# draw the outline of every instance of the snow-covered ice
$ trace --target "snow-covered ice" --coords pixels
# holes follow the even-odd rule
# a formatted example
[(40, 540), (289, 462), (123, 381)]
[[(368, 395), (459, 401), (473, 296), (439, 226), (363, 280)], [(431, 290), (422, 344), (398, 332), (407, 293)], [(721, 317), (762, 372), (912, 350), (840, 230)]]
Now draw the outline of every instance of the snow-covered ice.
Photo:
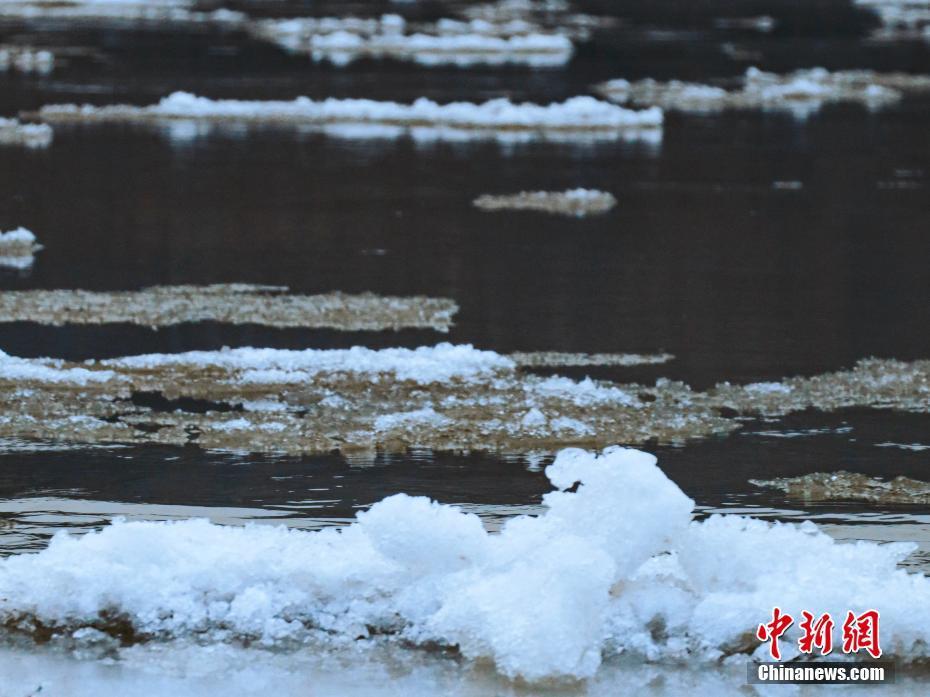
[(21, 123), (18, 119), (0, 117), (0, 145), (19, 145), (31, 148), (44, 148), (51, 144), (53, 136), (52, 128), (46, 124)]
[[(346, 528), (307, 532), (272, 526), (223, 527), (200, 519), (181, 522), (120, 522), (80, 538), (60, 532), (43, 552), (0, 560), (0, 617), (7, 633), (56, 633), (74, 643), (105, 640), (107, 632), (129, 641), (195, 638), (200, 644), (248, 640), (258, 646), (286, 648), (310, 644), (323, 651), (379, 639), (411, 645), (456, 647), (465, 658), (491, 661), (501, 674), (533, 681), (595, 677), (604, 659), (620, 655), (640, 660), (714, 664), (726, 656), (759, 652), (753, 632), (776, 604), (794, 614), (805, 608), (841, 616), (848, 610), (880, 610), (884, 653), (902, 663), (926, 658), (930, 631), (930, 579), (898, 568), (913, 544), (838, 543), (811, 524), (773, 524), (740, 516), (714, 516), (703, 522), (691, 522), (693, 502), (660, 471), (652, 454), (613, 446), (599, 454), (575, 449), (562, 450), (545, 472), (555, 489), (544, 497), (544, 514), (509, 519), (498, 534), (487, 533), (477, 515), (400, 493), (373, 505)], [(798, 638), (793, 626), (783, 640), (784, 646)], [(822, 583), (823, 568), (830, 568), (831, 583)]]
[(22, 227), (5, 232), (0, 232), (0, 267), (19, 269), (27, 269), (33, 265), (35, 253), (42, 249), (35, 236), (32, 232)]
[(409, 60), (425, 65), (496, 65), (514, 63), (538, 67), (563, 65), (572, 57), (573, 45), (569, 38), (561, 34), (543, 31), (535, 26), (522, 23), (493, 24), (479, 19), (468, 22), (451, 19), (442, 19), (433, 23), (409, 24), (399, 15), (384, 15), (379, 18), (365, 19), (346, 17), (301, 18), (256, 20), (248, 28), (255, 36), (275, 43), (293, 52), (307, 52), (316, 60), (328, 60), (341, 66), (363, 57)]
[(644, 137), (648, 140), (661, 133), (663, 111), (656, 107), (640, 110), (630, 110), (587, 96), (572, 97), (564, 102), (545, 105), (512, 102), (507, 99), (495, 99), (482, 103), (455, 102), (442, 104), (420, 97), (411, 104), (363, 99), (334, 99), (314, 100), (304, 97), (288, 101), (215, 100), (182, 92), (176, 92), (153, 105), (140, 107), (127, 105), (99, 106), (66, 104), (43, 106), (37, 114), (45, 122), (135, 122), (168, 121), (179, 119), (218, 122), (287, 124), (321, 129), (337, 137), (395, 137), (408, 133), (416, 137), (463, 139), (493, 137), (506, 140), (514, 137), (565, 140), (582, 140)]
[(54, 69), (55, 59), (54, 55), (51, 51), (27, 46), (5, 44), (0, 46), (0, 72), (16, 71), (23, 73), (49, 74)]

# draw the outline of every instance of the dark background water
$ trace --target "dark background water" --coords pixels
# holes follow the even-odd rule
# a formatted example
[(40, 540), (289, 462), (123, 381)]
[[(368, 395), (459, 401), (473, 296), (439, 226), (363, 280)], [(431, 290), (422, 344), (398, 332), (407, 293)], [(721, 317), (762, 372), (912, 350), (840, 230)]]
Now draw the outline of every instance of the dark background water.
[[(620, 380), (682, 379), (699, 389), (723, 380), (742, 382), (840, 369), (867, 355), (911, 359), (930, 356), (930, 198), (930, 98), (914, 97), (875, 114), (854, 106), (831, 106), (804, 120), (778, 113), (732, 112), (710, 116), (668, 114), (661, 146), (613, 142), (590, 146), (337, 139), (287, 128), (227, 129), (204, 134), (137, 125), (57, 127), (51, 149), (0, 149), (0, 229), (28, 226), (46, 247), (31, 273), (0, 273), (0, 289), (45, 288), (131, 289), (154, 284), (237, 282), (283, 284), (302, 292), (339, 290), (452, 297), (462, 306), (449, 336), (423, 331), (354, 333), (201, 325), (153, 331), (129, 326), (51, 328), (23, 323), (0, 325), (0, 349), (15, 355), (84, 358), (248, 345), (285, 347), (414, 346), (448, 340), (501, 351), (524, 350), (673, 352), (677, 359), (663, 366), (561, 371)], [(585, 93), (598, 81), (615, 77), (708, 80), (738, 76), (750, 65), (781, 71), (820, 65), (930, 73), (930, 43), (868, 41), (875, 19), (844, 2), (585, 2), (577, 7), (619, 16), (623, 25), (597, 33), (564, 70), (422, 68), (393, 61), (362, 61), (345, 68), (315, 63), (235, 33), (208, 29), (63, 31), (60, 27), (0, 26), (0, 41), (31, 40), (61, 48), (68, 61), (48, 77), (0, 75), (0, 114), (9, 115), (57, 102), (150, 103), (179, 88), (212, 97), (291, 98), (297, 95), (479, 101), (494, 97), (550, 102)], [(298, 460), (141, 448), (0, 454), (0, 499), (48, 497), (148, 504), (282, 509), (294, 517), (342, 518), (392, 492), (405, 491), (468, 504), (532, 505), (548, 487), (542, 474), (520, 458), (422, 453), (355, 467), (336, 455)], [(928, 479), (928, 453), (874, 447), (880, 442), (930, 442), (929, 417), (876, 412), (799, 415), (791, 423), (747, 425), (747, 431), (852, 425), (853, 431), (796, 438), (740, 434), (659, 452), (664, 470), (703, 505), (783, 504), (747, 484), (747, 478), (847, 469)], [(482, 213), (469, 204), (479, 194), (580, 186), (610, 190), (620, 203), (610, 214), (579, 221), (528, 213)], [(263, 4), (259, 12), (331, 14), (409, 10), (385, 3)], [(713, 28), (715, 18), (769, 14), (780, 22), (771, 34)], [(440, 3), (411, 10), (426, 18), (450, 14)], [(64, 519), (37, 528), (26, 546), (37, 544)], [(732, 43), (752, 60), (733, 60), (722, 48)], [(777, 188), (784, 181), (802, 183), (799, 189)]]

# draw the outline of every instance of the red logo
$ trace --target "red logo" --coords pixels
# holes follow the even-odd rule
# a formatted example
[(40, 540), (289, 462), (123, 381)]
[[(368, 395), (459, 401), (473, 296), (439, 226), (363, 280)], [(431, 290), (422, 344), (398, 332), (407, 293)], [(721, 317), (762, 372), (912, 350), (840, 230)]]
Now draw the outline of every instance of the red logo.
[[(879, 642), (879, 612), (875, 610), (868, 610), (858, 615), (849, 610), (842, 627), (843, 637), (842, 650), (845, 654), (853, 654), (865, 649), (875, 660), (883, 654)], [(817, 617), (808, 611), (802, 611), (802, 620), (798, 625), (801, 631), (798, 646), (800, 653), (811, 654), (816, 651), (825, 656), (833, 652), (833, 633), (835, 625), (834, 621), (828, 612)], [(775, 606), (772, 615), (772, 621), (757, 626), (756, 637), (763, 642), (771, 642), (769, 649), (773, 659), (780, 660), (781, 656), (778, 640), (794, 624), (794, 618)]]

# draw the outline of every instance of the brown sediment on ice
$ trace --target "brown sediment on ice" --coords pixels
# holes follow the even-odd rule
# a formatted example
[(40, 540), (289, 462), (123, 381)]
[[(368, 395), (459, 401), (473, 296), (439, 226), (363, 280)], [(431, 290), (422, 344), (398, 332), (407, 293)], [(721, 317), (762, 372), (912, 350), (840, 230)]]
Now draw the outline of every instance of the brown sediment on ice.
[(807, 409), (830, 411), (851, 407), (885, 408), (917, 412), (930, 412), (930, 361), (922, 360), (911, 362), (872, 358), (859, 361), (853, 369), (814, 376), (788, 378), (781, 381), (741, 385), (719, 384), (703, 398), (717, 407), (727, 407), (741, 413), (768, 416), (780, 416)]
[(878, 108), (897, 103), (905, 94), (930, 92), (930, 75), (899, 73), (883, 73), (870, 70), (853, 70), (829, 71), (823, 68), (814, 68), (779, 74), (749, 68), (736, 85), (694, 83), (676, 80), (664, 81), (645, 79), (631, 82), (624, 79), (611, 80), (596, 86), (594, 90), (614, 102), (639, 106), (657, 106), (667, 110), (706, 113), (730, 109), (758, 109), (790, 112), (798, 116), (805, 116), (815, 112), (826, 104), (844, 102), (858, 103), (870, 108)]
[[(80, 443), (193, 443), (209, 449), (302, 453), (380, 449), (394, 451), (417, 447), (445, 450), (473, 449), (518, 452), (569, 444), (596, 445), (611, 443), (674, 442), (731, 430), (738, 425), (705, 408), (689, 405), (690, 390), (674, 382), (656, 388), (523, 374), (509, 358), (491, 353), (441, 345), (425, 351), (360, 349), (295, 352), (268, 350), (232, 350), (82, 363), (4, 357), (0, 364), (0, 438), (22, 438)], [(206, 400), (214, 406), (204, 414), (180, 411), (182, 398)], [(155, 393), (166, 401), (164, 410), (151, 409), (135, 396)]]
[(882, 480), (862, 474), (840, 471), (831, 473), (814, 473), (792, 478), (778, 478), (770, 480), (748, 480), (757, 487), (778, 489), (792, 498), (815, 502), (842, 501), (859, 501), (884, 504), (930, 504), (930, 483), (899, 476), (889, 480)]
[(205, 286), (158, 286), (136, 291), (36, 290), (0, 292), (0, 322), (33, 322), (50, 325), (128, 323), (156, 328), (184, 323), (212, 321), (234, 324), (251, 324), (275, 327), (331, 328), (348, 331), (374, 331), (407, 328), (423, 328), (448, 333), (459, 306), (450, 299), (418, 296), (404, 297), (381, 296), (369, 293), (353, 295), (338, 292), (312, 295), (291, 295), (286, 287), (239, 284), (216, 284)]
[(545, 351), (538, 352), (516, 352), (508, 355), (519, 367), (573, 367), (596, 366), (629, 366), (662, 364), (673, 360), (674, 356), (668, 353), (650, 354), (622, 353), (580, 353)]
[[(342, 349), (320, 350), (232, 349), (72, 363), (47, 359), (22, 359), (0, 354), (0, 437), (81, 444), (124, 443), (194, 444), (207, 449), (298, 454), (340, 451), (344, 453), (397, 452), (413, 448), (510, 452), (548, 451), (567, 445), (596, 447), (612, 443), (640, 444), (647, 442), (682, 444), (693, 439), (725, 434), (741, 427), (735, 416), (756, 414), (777, 415), (810, 408), (826, 410), (857, 406), (930, 411), (930, 362), (862, 361), (854, 369), (815, 377), (737, 386), (723, 384), (707, 392), (694, 392), (685, 384), (660, 378), (654, 386), (540, 376), (524, 372), (516, 358), (465, 346), (440, 345), (415, 349)], [(208, 408), (185, 412), (190, 399)]]
[(473, 200), (473, 206), (486, 211), (511, 210), (526, 210), (580, 217), (605, 213), (615, 207), (617, 202), (613, 195), (607, 192), (579, 188), (565, 191), (523, 191), (516, 194), (500, 195), (485, 194)]

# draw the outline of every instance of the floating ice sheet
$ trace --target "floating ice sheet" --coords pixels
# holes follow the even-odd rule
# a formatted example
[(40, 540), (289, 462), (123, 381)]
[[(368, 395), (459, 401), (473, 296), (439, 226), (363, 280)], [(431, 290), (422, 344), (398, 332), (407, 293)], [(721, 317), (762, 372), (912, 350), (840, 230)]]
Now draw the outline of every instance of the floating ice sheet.
[(57, 21), (69, 24), (97, 25), (176, 24), (218, 24), (236, 27), (244, 23), (247, 18), (244, 14), (220, 8), (210, 11), (197, 11), (193, 0), (4, 0), (0, 5), (0, 18), (42, 22)]
[(377, 19), (327, 17), (323, 18), (296, 18), (280, 20), (257, 20), (248, 25), (255, 36), (275, 43), (291, 51), (308, 53), (316, 60), (328, 60), (339, 65), (344, 65), (363, 57), (390, 58), (413, 61), (424, 65), (495, 65), (511, 63), (540, 67), (564, 65), (572, 57), (573, 45), (569, 38), (558, 33), (544, 32), (535, 26), (522, 23), (494, 24), (479, 20), (468, 22), (446, 19), (434, 23), (410, 25), (399, 15), (385, 15)]
[(23, 73), (49, 74), (54, 69), (55, 59), (54, 54), (50, 51), (27, 46), (9, 45), (0, 45), (0, 72), (16, 71)]
[[(653, 438), (665, 442), (729, 431), (738, 425), (702, 405), (691, 405), (692, 392), (678, 383), (664, 383), (660, 389), (523, 373), (513, 358), (467, 346), (440, 344), (431, 348), (374, 350), (365, 348), (318, 350), (237, 349), (149, 355), (79, 364), (2, 356), (0, 368), (0, 436), (80, 443), (143, 442), (174, 444), (194, 443), (208, 449), (297, 453), (341, 451), (402, 450), (417, 446), (445, 450), (470, 449), (522, 452), (565, 444), (603, 443), (609, 439), (640, 443)], [(169, 407), (159, 411), (132, 403), (130, 398), (137, 393), (158, 393), (168, 400), (187, 398), (207, 401), (215, 406), (205, 413), (186, 412), (169, 400)]]
[(668, 353), (650, 354), (620, 353), (576, 353), (545, 351), (541, 352), (516, 352), (508, 355), (520, 367), (622, 366), (629, 366), (662, 364), (673, 360), (674, 356)]
[(888, 480), (877, 479), (863, 474), (839, 471), (828, 473), (814, 473), (792, 478), (778, 478), (770, 480), (749, 480), (756, 486), (781, 490), (791, 498), (817, 502), (834, 501), (860, 501), (883, 504), (930, 504), (930, 482), (920, 481), (901, 476)]
[(0, 145), (19, 145), (32, 148), (43, 148), (51, 144), (53, 136), (52, 128), (46, 124), (23, 123), (16, 119), (0, 117)]
[[(854, 406), (930, 412), (930, 360), (907, 363), (872, 359), (860, 362), (853, 370), (776, 382), (741, 385), (721, 384), (706, 392), (695, 392), (682, 383), (661, 379), (652, 386), (529, 374), (520, 369), (550, 363), (592, 365), (601, 358), (538, 354), (508, 356), (463, 345), (441, 344), (413, 349), (373, 349), (291, 350), (246, 348), (149, 355), (80, 363), (0, 355), (0, 437), (79, 443), (144, 442), (178, 445), (191, 443), (207, 449), (289, 453), (399, 451), (419, 447), (441, 450), (490, 450), (503, 453), (548, 450), (569, 444), (599, 446), (612, 441), (677, 443), (739, 429), (739, 415), (777, 416), (808, 409), (832, 410)], [(169, 401), (163, 410), (133, 403), (132, 396), (155, 393)], [(183, 411), (181, 399), (203, 400), (213, 407), (204, 413)]]
[(52, 105), (43, 107), (38, 113), (39, 118), (48, 122), (151, 122), (180, 120), (235, 123), (286, 124), (317, 129), (341, 137), (396, 137), (409, 133), (416, 137), (440, 139), (494, 138), (503, 139), (537, 138), (569, 141), (626, 138), (651, 140), (661, 133), (662, 109), (629, 110), (588, 96), (574, 97), (564, 102), (545, 105), (511, 102), (505, 98), (479, 103), (455, 102), (441, 105), (423, 97), (410, 104), (362, 99), (337, 99), (313, 100), (303, 97), (290, 101), (215, 100), (177, 91), (154, 105), (141, 107), (125, 105), (105, 106)]
[[(80, 324), (131, 323), (155, 328), (190, 322), (211, 321), (235, 324), (254, 324), (275, 327), (325, 327), (348, 331), (374, 331), (407, 328), (425, 328), (447, 333), (458, 307), (452, 300), (442, 298), (381, 296), (369, 293), (354, 295), (335, 293), (312, 295), (290, 295), (286, 287), (260, 286), (241, 284), (219, 284), (206, 286), (163, 286), (134, 291), (37, 290), (0, 292), (0, 322), (34, 322), (53, 325)], [(0, 235), (0, 254), (5, 248)]]
[(559, 192), (537, 191), (524, 191), (516, 194), (500, 195), (484, 194), (473, 201), (474, 205), (480, 209), (488, 211), (505, 210), (529, 210), (580, 217), (605, 213), (616, 206), (616, 199), (611, 193), (595, 190), (579, 188)]
[(613, 101), (643, 106), (658, 106), (662, 109), (706, 113), (729, 109), (759, 109), (789, 112), (800, 117), (808, 116), (828, 103), (855, 102), (872, 109), (894, 104), (909, 92), (924, 92), (930, 90), (930, 76), (899, 73), (880, 73), (869, 70), (850, 70), (830, 72), (822, 68), (805, 69), (782, 75), (749, 68), (739, 86), (733, 88), (680, 81), (661, 82), (649, 79), (632, 82), (622, 79), (612, 80), (598, 86), (598, 91)]
[(25, 269), (31, 267), (34, 262), (34, 254), (43, 248), (37, 242), (35, 235), (27, 229), (21, 227), (14, 230), (0, 233), (0, 267), (19, 269)]
[[(455, 648), (467, 659), (491, 661), (502, 675), (534, 681), (596, 677), (603, 659), (619, 655), (638, 661), (713, 664), (725, 657), (764, 652), (753, 634), (775, 604), (793, 613), (810, 608), (837, 615), (874, 608), (880, 612), (884, 655), (901, 663), (926, 658), (930, 631), (930, 579), (897, 568), (913, 544), (840, 544), (811, 524), (772, 524), (738, 516), (714, 516), (701, 523), (691, 522), (693, 503), (658, 468), (653, 455), (614, 446), (599, 455), (576, 449), (563, 450), (545, 472), (555, 489), (544, 497), (542, 515), (511, 518), (496, 535), (487, 532), (476, 515), (401, 493), (375, 504), (346, 528), (307, 532), (272, 526), (222, 527), (203, 520), (180, 522), (120, 522), (80, 538), (59, 533), (45, 551), (0, 560), (0, 622), (6, 632), (94, 648), (117, 636), (122, 643), (189, 638), (206, 645), (243, 641), (270, 648), (313, 647), (316, 654), (370, 641)], [(786, 652), (799, 635), (795, 624), (781, 641)], [(813, 569), (830, 568), (833, 582), (826, 584)]]

